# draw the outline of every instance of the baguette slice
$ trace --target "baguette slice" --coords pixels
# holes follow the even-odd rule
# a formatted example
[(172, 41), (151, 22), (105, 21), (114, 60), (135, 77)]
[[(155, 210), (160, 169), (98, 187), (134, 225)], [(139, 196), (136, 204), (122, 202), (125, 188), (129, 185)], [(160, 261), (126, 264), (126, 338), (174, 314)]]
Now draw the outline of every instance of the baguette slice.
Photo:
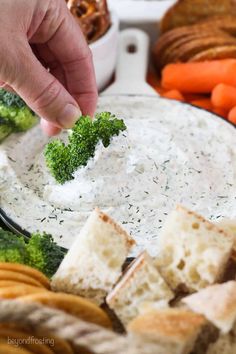
[(191, 310), (195, 312), (203, 315), (218, 328), (225, 334), (230, 332), (236, 324), (236, 281), (230, 281), (226, 283), (213, 285), (196, 293), (186, 297), (182, 300)]
[(219, 281), (223, 276), (233, 250), (233, 237), (205, 219), (197, 214), (181, 206), (177, 206), (175, 210), (170, 214), (159, 237), (159, 249), (158, 256), (155, 261), (156, 265), (167, 282), (173, 289), (182, 288), (188, 292), (192, 292), (197, 291)]
[(109, 306), (116, 314), (124, 325), (126, 325), (134, 318), (138, 315), (145, 305), (150, 308), (152, 303), (155, 307), (159, 302), (161, 307), (162, 306), (168, 307), (168, 303), (174, 296), (174, 295), (156, 268), (152, 259), (146, 252), (142, 252), (139, 256), (130, 266), (124, 275), (107, 297), (106, 301)]
[[(157, 310), (147, 313), (136, 318), (128, 324), (128, 333), (131, 338), (136, 338), (147, 343), (147, 346), (152, 344), (153, 348), (153, 354), (159, 353), (168, 354), (186, 354), (192, 352), (197, 339), (208, 324), (205, 318), (202, 316), (189, 311), (169, 308), (164, 310)], [(156, 350), (154, 349), (156, 344)]]
[(90, 299), (99, 305), (103, 302), (106, 295), (112, 288), (122, 273), (122, 266), (125, 261), (130, 249), (136, 242), (118, 225), (108, 216), (96, 208), (91, 214), (74, 243), (62, 262), (58, 270), (52, 279), (52, 288), (56, 291), (65, 292), (83, 296)]

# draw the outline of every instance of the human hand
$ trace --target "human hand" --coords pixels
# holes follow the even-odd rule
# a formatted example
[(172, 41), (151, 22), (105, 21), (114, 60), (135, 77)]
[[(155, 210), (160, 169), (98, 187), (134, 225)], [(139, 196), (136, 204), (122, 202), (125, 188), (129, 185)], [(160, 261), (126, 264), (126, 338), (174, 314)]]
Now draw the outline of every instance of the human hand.
[(10, 87), (23, 98), (28, 105), (42, 118), (41, 123), (44, 130), (48, 135), (54, 135), (60, 132), (61, 128), (71, 128), (81, 113), (93, 115), (96, 107), (97, 99), (97, 92), (93, 64), (90, 50), (78, 25), (68, 10), (64, 0), (0, 0), (0, 21), (1, 25), (0, 38), (0, 78), (1, 86)]

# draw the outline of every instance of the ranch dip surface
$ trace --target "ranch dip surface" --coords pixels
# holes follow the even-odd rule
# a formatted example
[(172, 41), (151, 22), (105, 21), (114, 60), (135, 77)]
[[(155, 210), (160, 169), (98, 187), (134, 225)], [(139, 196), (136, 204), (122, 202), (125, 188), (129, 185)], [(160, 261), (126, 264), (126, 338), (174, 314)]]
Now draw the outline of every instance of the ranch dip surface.
[[(132, 256), (145, 247), (153, 256), (158, 252), (157, 245), (158, 235), (169, 212), (179, 203), (213, 220), (219, 220), (225, 217), (236, 218), (236, 131), (233, 127), (209, 113), (190, 106), (158, 98), (142, 98), (112, 97), (102, 97), (98, 111), (108, 110), (124, 119), (128, 129), (113, 140), (108, 149), (99, 144), (94, 158), (90, 160), (87, 166), (78, 170), (75, 174), (75, 179), (60, 186), (50, 175), (45, 165), (43, 149), (48, 140), (42, 133), (39, 126), (24, 134), (13, 135), (0, 146), (0, 204), (5, 213), (15, 222), (28, 231), (45, 231), (51, 233), (59, 244), (69, 248), (93, 208), (97, 206), (110, 215), (135, 237), (138, 245), (133, 251)], [(60, 137), (66, 141), (68, 132), (63, 132)]]

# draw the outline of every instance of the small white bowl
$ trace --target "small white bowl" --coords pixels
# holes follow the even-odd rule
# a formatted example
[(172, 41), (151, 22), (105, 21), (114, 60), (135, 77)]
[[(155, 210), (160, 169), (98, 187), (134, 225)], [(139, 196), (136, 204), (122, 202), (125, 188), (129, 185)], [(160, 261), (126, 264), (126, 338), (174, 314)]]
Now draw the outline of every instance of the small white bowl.
[(97, 84), (99, 92), (106, 87), (109, 83), (111, 79), (115, 69), (116, 65), (118, 44), (119, 26), (119, 20), (117, 16), (112, 13), (111, 16), (111, 20), (112, 24), (108, 31), (99, 39), (90, 45), (90, 48), (92, 52), (95, 69)]

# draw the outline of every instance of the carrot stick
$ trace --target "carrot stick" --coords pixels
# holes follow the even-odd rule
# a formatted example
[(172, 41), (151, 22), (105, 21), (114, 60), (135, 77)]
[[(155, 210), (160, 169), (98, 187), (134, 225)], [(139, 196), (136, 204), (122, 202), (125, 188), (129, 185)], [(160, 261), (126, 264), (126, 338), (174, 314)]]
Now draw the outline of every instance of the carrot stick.
[(208, 93), (207, 95), (205, 94), (199, 94), (185, 93), (184, 96), (187, 102), (196, 101), (194, 100), (199, 100), (203, 99), (208, 98), (210, 97)]
[(213, 110), (212, 108), (213, 113), (214, 113), (222, 117), (227, 119), (228, 115), (228, 110), (222, 109), (224, 108), (217, 107), (213, 107)]
[(193, 105), (210, 111), (214, 108), (213, 107), (211, 101), (209, 98), (204, 98), (202, 99), (196, 100), (189, 102)]
[(217, 60), (211, 61), (182, 63), (170, 64), (165, 67), (162, 72), (162, 86), (166, 89), (177, 89), (183, 93), (187, 92), (192, 93), (210, 93), (217, 84), (223, 83), (231, 85), (236, 86), (236, 59), (226, 59), (224, 60)]
[(211, 99), (213, 105), (217, 107), (223, 108), (227, 110), (229, 110), (236, 106), (236, 87), (224, 84), (219, 84), (213, 89)]
[(161, 96), (166, 98), (171, 99), (177, 100), (183, 102), (185, 101), (185, 99), (183, 95), (182, 95), (180, 91), (176, 90), (169, 90), (171, 91), (167, 91), (161, 94)]
[(228, 120), (235, 125), (236, 125), (236, 107), (235, 107), (231, 109), (228, 115)]

